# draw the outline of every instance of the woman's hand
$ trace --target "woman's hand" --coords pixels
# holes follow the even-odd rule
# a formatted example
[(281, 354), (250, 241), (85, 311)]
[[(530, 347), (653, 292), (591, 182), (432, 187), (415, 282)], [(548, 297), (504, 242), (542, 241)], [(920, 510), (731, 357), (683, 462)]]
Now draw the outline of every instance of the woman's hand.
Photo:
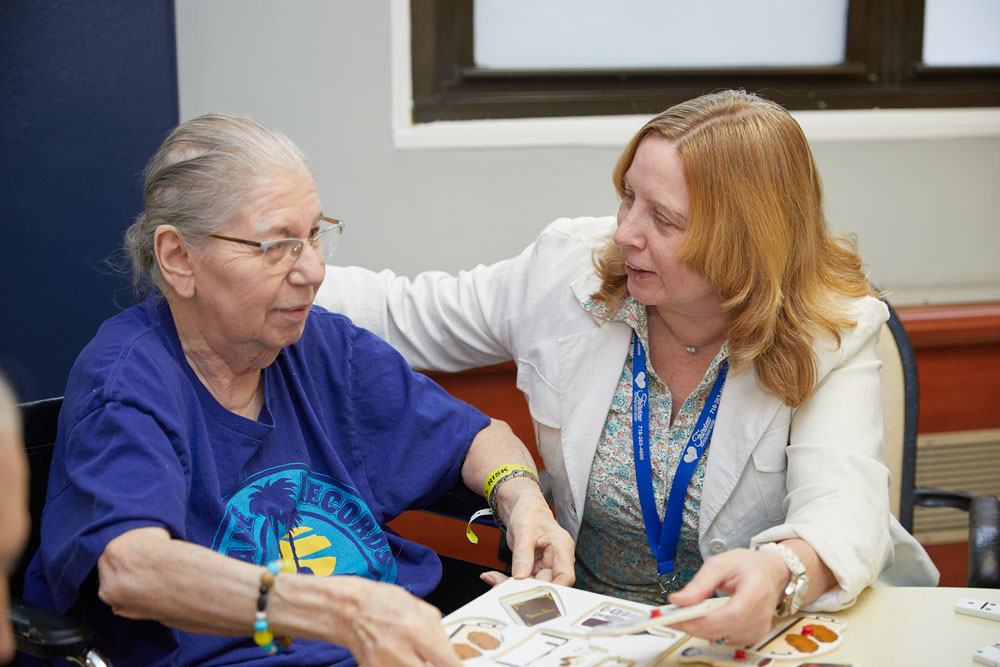
[(790, 576), (788, 568), (782, 559), (774, 553), (744, 549), (736, 549), (710, 557), (686, 586), (669, 597), (671, 603), (683, 606), (692, 605), (710, 597), (717, 591), (728, 594), (730, 598), (728, 603), (703, 617), (672, 626), (681, 631), (710, 640), (722, 639), (727, 644), (745, 646), (754, 644), (763, 639), (771, 628), (775, 612)]
[(558, 525), (535, 480), (524, 477), (506, 480), (498, 489), (498, 504), (503, 519), (507, 527), (507, 542), (513, 554), (511, 572), (515, 579), (530, 577), (569, 586), (575, 582), (574, 561), (574, 543), (568, 532)]
[(355, 578), (363, 586), (370, 589), (357, 596), (357, 606), (352, 610), (353, 623), (347, 628), (342, 641), (354, 656), (358, 664), (368, 667), (424, 667), (429, 664), (438, 667), (461, 667), (461, 661), (444, 633), (439, 610), (397, 586)]

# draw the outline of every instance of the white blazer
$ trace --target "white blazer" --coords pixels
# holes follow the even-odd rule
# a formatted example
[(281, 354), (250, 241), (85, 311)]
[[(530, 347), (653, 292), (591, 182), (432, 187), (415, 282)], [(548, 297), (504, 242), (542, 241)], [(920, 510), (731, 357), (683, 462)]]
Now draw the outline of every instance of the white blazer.
[[(348, 316), (394, 345), (414, 368), (453, 371), (514, 359), (517, 367), (517, 386), (526, 395), (540, 453), (551, 480), (557, 518), (575, 539), (579, 531), (592, 460), (630, 346), (631, 328), (623, 322), (606, 322), (589, 314), (580, 304), (599, 288), (591, 253), (608, 239), (614, 227), (614, 217), (557, 219), (518, 257), (453, 275), (428, 271), (411, 280), (386, 271), (376, 273), (355, 267), (329, 267), (315, 303)], [(703, 558), (729, 549), (797, 537), (809, 543), (835, 575), (840, 586), (815, 600), (807, 609), (833, 611), (850, 605), (863, 588), (880, 581), (898, 585), (936, 585), (939, 575), (924, 551), (889, 513), (889, 473), (883, 462), (881, 401), (875, 343), (889, 312), (879, 300), (868, 297), (848, 302), (856, 327), (843, 331), (839, 348), (832, 339), (817, 342), (818, 389), (809, 402), (794, 410), (758, 386), (753, 367), (727, 377), (708, 454), (700, 509), (699, 544)]]

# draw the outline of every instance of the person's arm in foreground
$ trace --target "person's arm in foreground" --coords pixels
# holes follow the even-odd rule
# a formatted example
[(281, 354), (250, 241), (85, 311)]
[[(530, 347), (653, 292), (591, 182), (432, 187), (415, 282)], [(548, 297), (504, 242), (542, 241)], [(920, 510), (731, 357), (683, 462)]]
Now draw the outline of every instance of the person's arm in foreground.
[[(149, 527), (130, 530), (109, 542), (98, 561), (101, 599), (117, 614), (131, 619), (151, 619), (186, 631), (230, 636), (251, 635), (262, 568), (230, 558), (204, 547), (171, 538), (163, 528)], [(273, 634), (328, 641), (348, 648), (360, 664), (423, 667), (427, 665), (458, 667), (462, 665), (443, 632), (439, 610), (398, 587), (355, 576), (320, 577), (293, 573), (280, 573), (268, 592), (267, 619)]]
[[(572, 585), (575, 580), (574, 567), (574, 544), (568, 532), (558, 525), (537, 483), (528, 477), (523, 476), (505, 480), (496, 489), (499, 518), (507, 527), (507, 539), (513, 555), (511, 571), (515, 578), (532, 577), (565, 585)], [(485, 478), (498, 467), (507, 464), (524, 466), (537, 473), (532, 458), (524, 445), (503, 421), (492, 420), (489, 426), (479, 432), (471, 445), (462, 468), (462, 479), (468, 487), (481, 493)]]

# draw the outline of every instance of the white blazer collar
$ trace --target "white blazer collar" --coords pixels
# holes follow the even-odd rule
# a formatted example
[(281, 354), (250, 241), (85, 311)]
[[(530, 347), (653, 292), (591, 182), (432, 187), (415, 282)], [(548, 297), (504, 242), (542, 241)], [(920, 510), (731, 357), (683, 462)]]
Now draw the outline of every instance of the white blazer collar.
[(602, 326), (607, 321), (584, 309), (584, 303), (596, 292), (600, 289), (601, 281), (598, 277), (595, 272), (591, 271), (580, 276), (570, 283), (570, 288), (583, 309), (587, 312)]

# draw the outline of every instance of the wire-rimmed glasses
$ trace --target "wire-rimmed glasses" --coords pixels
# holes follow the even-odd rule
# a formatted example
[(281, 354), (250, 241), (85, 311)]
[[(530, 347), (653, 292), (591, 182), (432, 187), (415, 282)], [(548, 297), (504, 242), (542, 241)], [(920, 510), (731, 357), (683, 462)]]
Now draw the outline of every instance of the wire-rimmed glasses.
[(319, 226), (313, 229), (307, 239), (285, 238), (266, 241), (257, 241), (239, 238), (213, 233), (208, 235), (210, 237), (260, 248), (262, 256), (269, 267), (276, 268), (290, 269), (301, 255), (304, 244), (308, 243), (323, 256), (324, 263), (328, 262), (337, 246), (344, 227), (345, 222), (320, 215)]

